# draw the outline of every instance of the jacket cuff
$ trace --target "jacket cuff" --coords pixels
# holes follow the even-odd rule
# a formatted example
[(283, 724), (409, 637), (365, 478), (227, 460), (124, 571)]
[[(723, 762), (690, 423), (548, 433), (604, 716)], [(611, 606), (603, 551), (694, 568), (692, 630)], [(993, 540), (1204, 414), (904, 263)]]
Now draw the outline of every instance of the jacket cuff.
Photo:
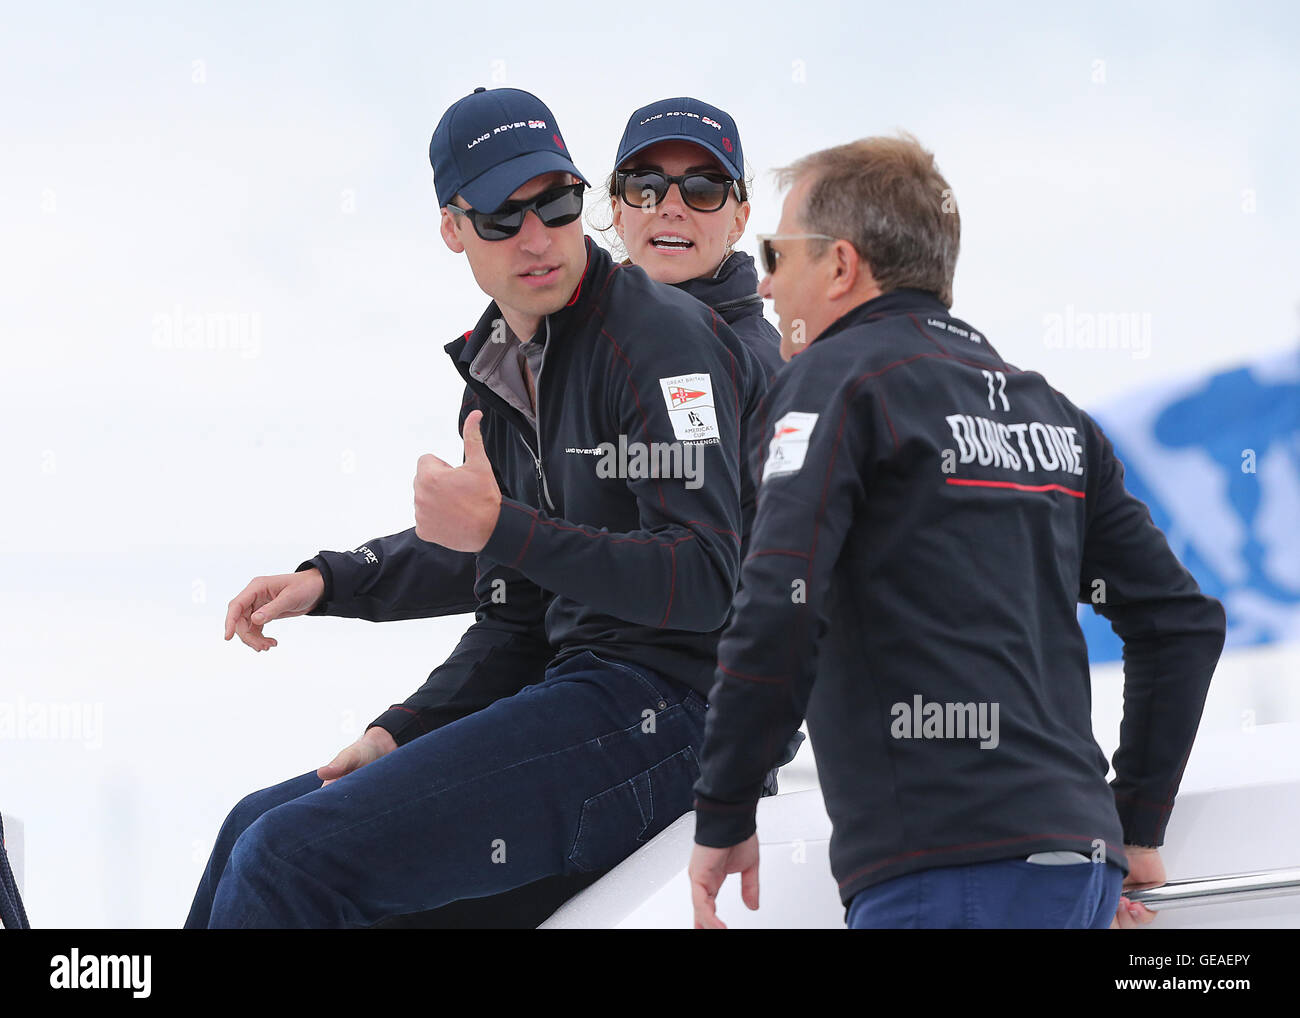
[(506, 567), (522, 572), (520, 565), (536, 530), (536, 517), (533, 510), (518, 501), (503, 496), (496, 525), (486, 544), (479, 553)]
[(368, 725), (367, 729), (374, 727), (381, 727), (387, 730), (399, 747), (421, 736), (429, 731), (422, 721), (418, 713), (409, 708), (401, 706), (392, 706)]
[(740, 804), (724, 803), (697, 795), (695, 799), (696, 821), (695, 843), (706, 847), (725, 848), (740, 844), (756, 832), (756, 818), (757, 800)]
[(1168, 806), (1136, 802), (1123, 795), (1116, 795), (1116, 805), (1124, 837), (1124, 844), (1139, 847), (1159, 847), (1163, 844), (1165, 831), (1170, 815)]
[(314, 567), (321, 573), (324, 583), (324, 592), (316, 607), (305, 614), (311, 616), (328, 614), (324, 609), (334, 597), (334, 584), (332, 571), (322, 552), (309, 560), (303, 562), (294, 571), (301, 572)]

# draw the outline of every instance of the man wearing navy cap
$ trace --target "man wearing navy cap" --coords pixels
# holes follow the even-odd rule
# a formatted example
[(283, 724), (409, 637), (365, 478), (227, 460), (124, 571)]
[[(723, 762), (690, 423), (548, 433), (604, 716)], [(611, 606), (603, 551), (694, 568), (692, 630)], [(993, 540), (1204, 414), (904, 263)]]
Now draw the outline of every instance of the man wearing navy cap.
[(466, 457), (460, 466), (421, 456), (415, 480), (415, 528), (419, 539), (477, 557), (477, 617), (447, 661), (410, 698), (385, 712), (329, 766), (248, 796), (232, 811), (218, 838), (186, 926), (355, 927), (500, 892), (560, 874), (593, 876), (610, 868), (690, 808), (717, 644), (738, 578), (741, 520), (738, 455), (743, 418), (753, 412), (761, 367), (710, 308), (632, 268), (621, 267), (581, 233), (583, 177), (573, 164), (550, 109), (526, 91), (478, 89), (445, 112), (429, 146), (447, 248), (466, 255), (475, 279), (492, 301), (475, 327), (445, 348), (467, 384), (460, 419)]

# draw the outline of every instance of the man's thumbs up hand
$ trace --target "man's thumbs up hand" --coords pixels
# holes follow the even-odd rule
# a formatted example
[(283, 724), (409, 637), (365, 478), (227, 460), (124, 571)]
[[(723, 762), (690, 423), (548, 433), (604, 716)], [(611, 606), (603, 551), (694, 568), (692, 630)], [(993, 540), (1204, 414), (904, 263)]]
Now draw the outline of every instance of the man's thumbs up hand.
[(500, 510), (501, 497), (480, 431), (482, 412), (476, 409), (467, 418), (463, 427), (465, 461), (461, 467), (453, 467), (431, 453), (420, 457), (414, 482), (416, 534), (419, 538), (454, 550), (477, 553), (482, 550), (495, 527)]
[(491, 476), (492, 470), (485, 449), (481, 431), (482, 411), (476, 410), (469, 414), (463, 427), (464, 453), (464, 466), (484, 470)]

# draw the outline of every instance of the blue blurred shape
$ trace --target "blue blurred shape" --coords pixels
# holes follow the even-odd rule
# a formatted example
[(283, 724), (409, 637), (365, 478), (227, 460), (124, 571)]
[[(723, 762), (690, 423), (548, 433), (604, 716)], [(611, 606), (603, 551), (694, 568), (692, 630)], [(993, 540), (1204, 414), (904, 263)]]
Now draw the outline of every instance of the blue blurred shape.
[[(1300, 352), (1300, 348), (1191, 382), (1161, 383), (1092, 413), (1111, 439), (1124, 465), (1127, 489), (1149, 506), (1153, 520), (1205, 592), (1224, 601), (1228, 622), (1227, 649), (1296, 639), (1300, 634)], [(1079, 615), (1093, 664), (1121, 659), (1121, 646), (1106, 620), (1084, 605)]]

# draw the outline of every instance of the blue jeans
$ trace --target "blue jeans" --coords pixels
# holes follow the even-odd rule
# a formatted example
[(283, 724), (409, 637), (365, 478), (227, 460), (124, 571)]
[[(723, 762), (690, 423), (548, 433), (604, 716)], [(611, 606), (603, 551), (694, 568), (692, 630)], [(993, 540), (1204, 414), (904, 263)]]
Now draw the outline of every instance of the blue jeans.
[(891, 879), (858, 892), (848, 905), (847, 924), (849, 929), (969, 929), (1016, 928), (1107, 929), (1114, 916), (1121, 892), (1123, 872), (1116, 864), (1084, 862), (1068, 865), (1048, 865), (1026, 862), (1023, 858), (962, 866), (931, 868)]
[(557, 874), (591, 874), (617, 864), (691, 808), (708, 706), (698, 692), (644, 669), (583, 652), (548, 670), (543, 680), (464, 718), (422, 736), (325, 787), (313, 771), (245, 797), (227, 816), (197, 891), (185, 927), (369, 927), (393, 916), (437, 908), (450, 902), (496, 894)]

